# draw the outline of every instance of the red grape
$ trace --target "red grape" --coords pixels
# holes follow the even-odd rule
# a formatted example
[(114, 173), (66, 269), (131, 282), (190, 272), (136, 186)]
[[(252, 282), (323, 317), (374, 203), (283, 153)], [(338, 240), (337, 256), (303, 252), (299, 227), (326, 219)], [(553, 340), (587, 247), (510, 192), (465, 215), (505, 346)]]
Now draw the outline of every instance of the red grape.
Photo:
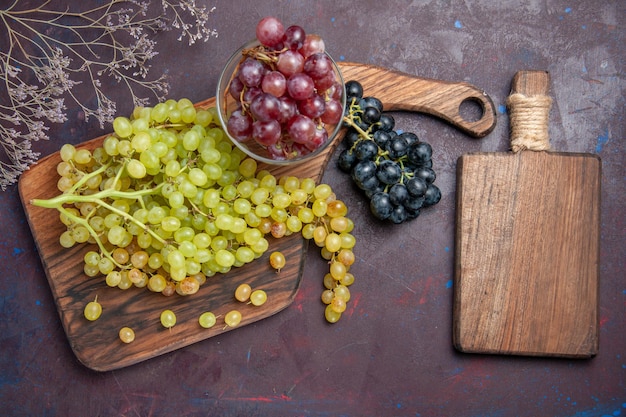
[(271, 48), (280, 46), (282, 44), (285, 34), (284, 26), (280, 20), (272, 16), (268, 16), (260, 20), (256, 28), (256, 37), (263, 45)]
[(308, 117), (300, 114), (297, 114), (289, 120), (287, 127), (289, 135), (294, 142), (304, 144), (310, 141), (314, 136), (316, 127), (314, 122)]
[(245, 86), (250, 87), (255, 87), (259, 85), (263, 76), (265, 71), (263, 64), (259, 61), (252, 58), (247, 58), (239, 65), (239, 72), (238, 77)]
[(261, 92), (253, 98), (250, 104), (250, 111), (255, 120), (266, 121), (273, 120), (277, 120), (280, 115), (280, 103), (276, 97), (268, 93)]
[(325, 103), (324, 98), (314, 93), (309, 99), (298, 101), (298, 109), (300, 113), (312, 119), (318, 118), (324, 113), (325, 109)]
[(227, 123), (227, 129), (230, 135), (234, 137), (237, 141), (243, 142), (249, 139), (252, 132), (252, 124), (253, 122), (252, 117), (244, 113), (240, 110), (235, 110), (231, 115)]
[(314, 92), (315, 87), (312, 79), (307, 75), (303, 73), (297, 73), (290, 76), (287, 80), (287, 89), (288, 93), (293, 99), (298, 100), (303, 100), (308, 98), (312, 96)]
[(295, 101), (291, 98), (287, 96), (281, 96), (279, 99), (281, 111), (278, 119), (280, 123), (285, 123), (289, 121), (297, 112), (297, 105)]
[(281, 134), (281, 127), (277, 120), (264, 121), (258, 120), (253, 123), (252, 128), (252, 135), (255, 140), (262, 145), (267, 146), (276, 144), (280, 140)]
[(277, 63), (277, 69), (283, 74), (287, 77), (297, 73), (302, 72), (304, 64), (304, 58), (299, 52), (291, 50), (287, 50), (279, 55)]
[(286, 90), (286, 78), (281, 72), (277, 71), (271, 71), (266, 74), (263, 78), (261, 85), (262, 90), (266, 93), (272, 94), (273, 96), (278, 97), (283, 96)]
[(325, 44), (323, 40), (319, 35), (313, 34), (307, 34), (304, 41), (303, 45), (299, 50), (302, 55), (306, 58), (315, 53), (321, 52), (325, 52)]
[(297, 50), (301, 48), (304, 42), (306, 35), (305, 30), (301, 27), (296, 25), (292, 25), (285, 30), (285, 38), (284, 42), (285, 46), (293, 50)]
[(341, 102), (335, 99), (329, 99), (325, 104), (324, 113), (320, 116), (323, 123), (334, 125), (339, 123), (343, 115), (343, 108)]
[(328, 74), (333, 74), (333, 65), (331, 60), (325, 53), (319, 52), (311, 55), (305, 60), (303, 68), (304, 72), (308, 74), (313, 80), (317, 80), (328, 76)]

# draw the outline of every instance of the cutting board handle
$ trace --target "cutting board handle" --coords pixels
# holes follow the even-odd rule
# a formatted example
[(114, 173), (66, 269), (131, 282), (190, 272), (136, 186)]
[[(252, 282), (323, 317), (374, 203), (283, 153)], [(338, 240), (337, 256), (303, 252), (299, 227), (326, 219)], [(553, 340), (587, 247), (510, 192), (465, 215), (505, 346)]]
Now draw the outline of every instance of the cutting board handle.
[(539, 151), (549, 150), (550, 146), (548, 129), (549, 121), (549, 116), (552, 100), (548, 93), (550, 80), (548, 71), (529, 70), (516, 72), (511, 87), (511, 93), (507, 100), (510, 122), (510, 138), (512, 151), (517, 152), (526, 150)]
[[(355, 79), (367, 86), (365, 95), (380, 98), (386, 111), (415, 111), (435, 116), (444, 120), (474, 138), (482, 138), (492, 131), (496, 124), (496, 116), (494, 104), (489, 96), (483, 91), (470, 84), (463, 82), (450, 82), (413, 76), (397, 71), (371, 65), (341, 62), (339, 64), (345, 82)], [(479, 107), (480, 117), (470, 120), (463, 116), (461, 107), (467, 104), (475, 104)]]

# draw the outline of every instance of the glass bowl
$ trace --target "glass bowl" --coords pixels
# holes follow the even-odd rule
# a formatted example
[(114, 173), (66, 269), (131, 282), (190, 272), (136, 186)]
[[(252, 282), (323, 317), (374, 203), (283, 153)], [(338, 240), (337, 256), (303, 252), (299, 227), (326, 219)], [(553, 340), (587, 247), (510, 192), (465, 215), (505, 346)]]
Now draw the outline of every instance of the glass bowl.
[[(260, 43), (256, 39), (245, 44), (230, 57), (222, 72), (218, 81), (216, 97), (216, 105), (220, 121), (226, 134), (232, 142), (236, 146), (249, 156), (260, 162), (272, 165), (296, 165), (310, 160), (321, 154), (332, 143), (342, 126), (343, 115), (345, 114), (346, 100), (345, 84), (340, 70), (336, 62), (325, 52), (326, 56), (330, 58), (335, 76), (336, 83), (334, 96), (340, 103), (342, 112), (338, 123), (334, 124), (322, 123), (319, 118), (314, 120), (320, 130), (322, 126), (326, 133), (318, 132), (323, 140), (318, 139), (315, 145), (311, 144), (304, 145), (294, 143), (286, 132), (286, 123), (281, 124), (281, 137), (279, 146), (268, 146), (260, 144), (253, 137), (243, 140), (236, 139), (228, 130), (228, 121), (232, 113), (243, 106), (230, 94), (230, 83), (236, 77), (239, 66), (246, 56), (244, 52), (260, 47)], [(282, 150), (277, 156), (277, 148)], [(319, 94), (316, 89), (315, 94)]]

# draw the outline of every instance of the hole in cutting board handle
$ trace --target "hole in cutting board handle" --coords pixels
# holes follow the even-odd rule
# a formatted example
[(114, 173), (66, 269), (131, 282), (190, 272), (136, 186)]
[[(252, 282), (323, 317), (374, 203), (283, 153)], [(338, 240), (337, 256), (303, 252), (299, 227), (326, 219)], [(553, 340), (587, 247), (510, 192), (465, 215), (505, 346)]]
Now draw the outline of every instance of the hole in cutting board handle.
[(482, 119), (485, 114), (485, 108), (484, 103), (479, 100), (475, 98), (470, 97), (465, 99), (460, 103), (459, 108), (459, 114), (463, 120), (467, 122), (472, 123), (476, 122)]

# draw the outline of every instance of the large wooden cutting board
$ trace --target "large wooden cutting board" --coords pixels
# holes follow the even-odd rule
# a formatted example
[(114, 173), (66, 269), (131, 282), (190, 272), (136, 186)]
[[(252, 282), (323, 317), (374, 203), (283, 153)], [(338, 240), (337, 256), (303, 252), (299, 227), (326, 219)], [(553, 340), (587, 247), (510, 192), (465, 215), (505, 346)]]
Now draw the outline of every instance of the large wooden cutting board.
[[(222, 276), (210, 278), (197, 294), (187, 297), (164, 297), (144, 289), (133, 288), (125, 291), (107, 287), (103, 277), (89, 278), (83, 274), (83, 255), (92, 247), (78, 246), (68, 250), (59, 246), (58, 239), (64, 229), (55, 211), (34, 206), (28, 202), (36, 198), (44, 199), (58, 195), (56, 166), (61, 160), (58, 152), (41, 160), (21, 177), (19, 184), (20, 196), (55, 300), (62, 324), (74, 353), (83, 364), (95, 370), (104, 371), (124, 367), (220, 334), (238, 328), (224, 327), (222, 321), (209, 330), (198, 326), (198, 315), (207, 310), (223, 317), (230, 309), (239, 309), (244, 316), (240, 327), (273, 315), (290, 305), (294, 299), (301, 281), (307, 242), (298, 234), (270, 241), (270, 250), (262, 258)], [(482, 91), (466, 83), (456, 83), (415, 77), (373, 66), (347, 63), (339, 63), (344, 79), (361, 81), (367, 95), (379, 97), (387, 110), (419, 111), (439, 117), (474, 137), (482, 137), (493, 129), (496, 121), (494, 107), (489, 97)], [(343, 136), (343, 131), (328, 149), (311, 162), (293, 167), (262, 166), (278, 176), (289, 174), (302, 178), (309, 177), (319, 181), (333, 151)], [(268, 302), (259, 308), (237, 302), (233, 296), (235, 288), (245, 281), (253, 287), (265, 289), (268, 295)], [(459, 112), (461, 104), (467, 100), (478, 102), (484, 111), (479, 120), (465, 121)], [(97, 296), (103, 307), (102, 315), (96, 322), (89, 322), (83, 318), (83, 306)], [(278, 273), (269, 266), (268, 257), (272, 250), (281, 250), (287, 258), (287, 265)], [(159, 316), (164, 309), (171, 309), (177, 314), (177, 324), (171, 329), (165, 329), (160, 325)], [(134, 329), (137, 337), (133, 343), (125, 345), (118, 339), (118, 330), (126, 325)], [(80, 146), (92, 149), (102, 144), (104, 136), (86, 142)], [(215, 105), (215, 99), (211, 98), (196, 105), (205, 108)], [(323, 305), (320, 304), (319, 317), (323, 321)], [(305, 277), (321, 282), (323, 277)]]
[[(479, 153), (464, 155), (458, 159), (456, 249), (454, 290), (453, 341), (456, 348), (464, 352), (540, 356), (593, 357), (599, 349), (598, 313), (600, 198), (601, 164), (597, 155), (523, 150), (509, 153)], [(533, 97), (547, 94), (549, 76), (543, 71), (527, 71), (516, 74), (511, 91)]]

